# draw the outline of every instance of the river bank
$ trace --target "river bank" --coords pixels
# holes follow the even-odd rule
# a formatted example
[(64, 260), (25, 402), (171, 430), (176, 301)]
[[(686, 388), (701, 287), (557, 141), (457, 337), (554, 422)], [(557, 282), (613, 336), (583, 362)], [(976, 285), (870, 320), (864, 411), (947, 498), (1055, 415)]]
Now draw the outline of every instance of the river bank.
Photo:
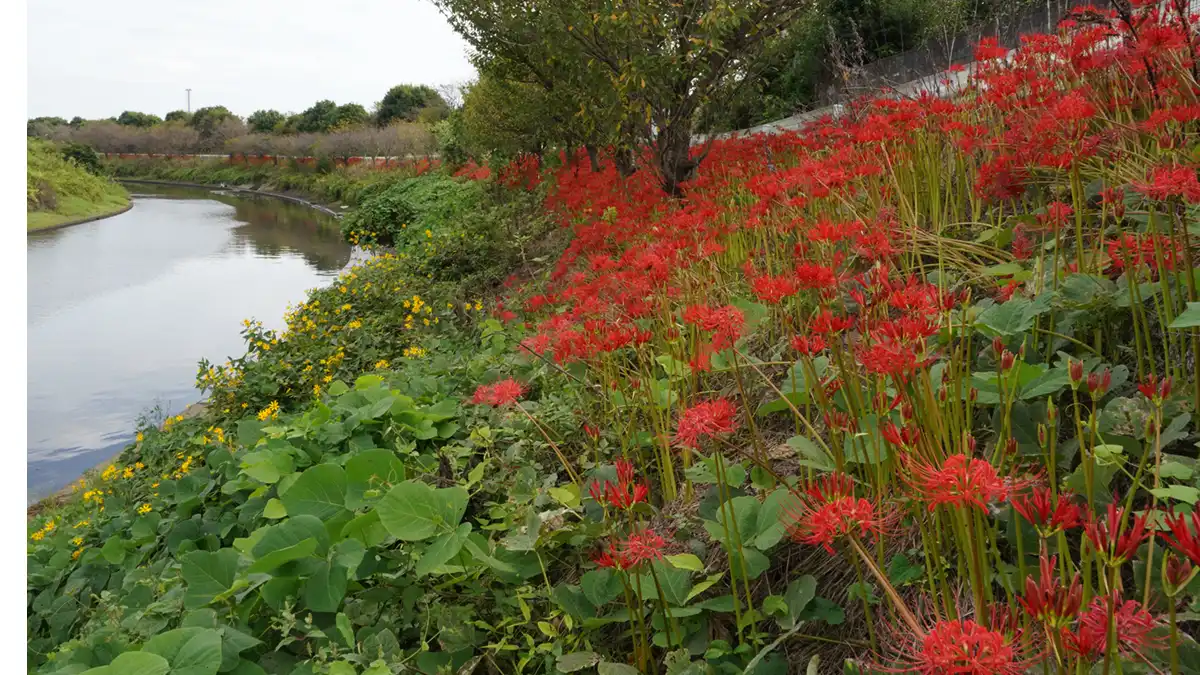
[(91, 173), (84, 167), (62, 156), (54, 144), (30, 138), (27, 149), (27, 233), (39, 232), (71, 226), (117, 215), (129, 209), (131, 205), (129, 194), (123, 187), (104, 177)]

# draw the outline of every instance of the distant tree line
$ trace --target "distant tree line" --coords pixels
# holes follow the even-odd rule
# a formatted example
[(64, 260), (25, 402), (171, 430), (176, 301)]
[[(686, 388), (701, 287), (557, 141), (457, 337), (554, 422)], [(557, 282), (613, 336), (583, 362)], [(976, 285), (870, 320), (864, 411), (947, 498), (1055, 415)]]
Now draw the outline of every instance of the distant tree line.
[(27, 120), (27, 135), (88, 145), (101, 152), (152, 153), (170, 154), (242, 152), (246, 153), (330, 156), (428, 154), (436, 149), (431, 128), (447, 118), (460, 100), (453, 85), (438, 88), (405, 84), (392, 87), (370, 111), (357, 102), (339, 105), (331, 100), (321, 100), (300, 113), (284, 113), (272, 109), (255, 111), (243, 119), (224, 106), (202, 107), (191, 113), (181, 110), (168, 112), (164, 117), (137, 111), (123, 111), (119, 116), (102, 120), (64, 119), (60, 117), (40, 117)]

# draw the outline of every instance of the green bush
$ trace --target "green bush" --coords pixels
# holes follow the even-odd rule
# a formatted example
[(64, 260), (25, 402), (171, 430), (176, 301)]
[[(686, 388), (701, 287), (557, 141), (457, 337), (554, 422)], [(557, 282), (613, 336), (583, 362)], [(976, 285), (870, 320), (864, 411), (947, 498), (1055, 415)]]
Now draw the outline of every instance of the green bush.
[(96, 152), (89, 146), (83, 143), (71, 142), (64, 146), (61, 153), (64, 158), (74, 162), (77, 165), (92, 174), (98, 176), (104, 174), (100, 159)]

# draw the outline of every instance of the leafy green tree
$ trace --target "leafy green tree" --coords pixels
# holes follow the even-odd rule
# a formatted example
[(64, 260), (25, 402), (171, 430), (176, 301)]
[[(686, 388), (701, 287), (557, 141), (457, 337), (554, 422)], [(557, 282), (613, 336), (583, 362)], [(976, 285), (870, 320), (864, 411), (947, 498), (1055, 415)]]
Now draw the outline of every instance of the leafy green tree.
[(225, 106), (211, 106), (197, 109), (193, 114), (189, 124), (200, 133), (201, 138), (206, 139), (212, 136), (221, 124), (227, 119), (236, 117)]
[(68, 124), (71, 128), (77, 129), (81, 127), (86, 121), (81, 116), (74, 116)]
[(353, 103), (348, 103), (337, 107), (336, 116), (335, 128), (344, 128), (362, 125), (370, 120), (370, 115), (367, 111), (361, 104)]
[(319, 133), (328, 131), (338, 123), (338, 106), (333, 100), (321, 100), (301, 113), (297, 126), (297, 131), (304, 133)]
[(162, 119), (156, 115), (134, 111), (124, 111), (116, 120), (119, 125), (143, 128), (151, 127), (162, 122)]
[(27, 136), (36, 136), (42, 131), (53, 127), (67, 125), (67, 121), (60, 117), (43, 117), (30, 118), (27, 122)]
[(247, 123), (251, 131), (257, 133), (272, 133), (279, 125), (285, 121), (285, 115), (277, 110), (270, 109), (268, 110), (259, 110), (251, 114), (247, 119)]
[(464, 97), (464, 105), (459, 117), (459, 142), (473, 155), (481, 157), (489, 153), (496, 153), (501, 157), (507, 158), (522, 153), (537, 154), (553, 142), (556, 129), (550, 123), (546, 111), (550, 103), (548, 93), (540, 86), (493, 77), (485, 74), (469, 87)]
[(179, 121), (187, 123), (192, 119), (192, 114), (183, 110), (177, 110), (168, 112), (164, 118), (164, 121), (169, 122)]
[[(390, 88), (378, 106), (374, 119), (378, 126), (386, 126), (397, 120), (416, 121), (422, 110), (432, 108), (448, 112), (449, 106), (440, 94), (432, 88), (425, 85), (402, 84)], [(445, 118), (445, 112), (440, 112), (441, 117)]]
[[(519, 64), (530, 72), (544, 71), (538, 62), (550, 63), (568, 81), (585, 82), (590, 71), (604, 73), (615, 96), (621, 138), (646, 143), (653, 151), (654, 167), (664, 191), (673, 196), (682, 195), (681, 184), (692, 176), (705, 154), (694, 156), (689, 152), (697, 113), (733, 71), (752, 67), (768, 39), (787, 27), (811, 0), (758, 0), (753, 2), (652, 0), (634, 4), (621, 0), (434, 0), (450, 17), (452, 26), (483, 55)], [(589, 107), (584, 97), (584, 118), (607, 112), (607, 91)], [(587, 97), (586, 88), (577, 87), (576, 96)]]

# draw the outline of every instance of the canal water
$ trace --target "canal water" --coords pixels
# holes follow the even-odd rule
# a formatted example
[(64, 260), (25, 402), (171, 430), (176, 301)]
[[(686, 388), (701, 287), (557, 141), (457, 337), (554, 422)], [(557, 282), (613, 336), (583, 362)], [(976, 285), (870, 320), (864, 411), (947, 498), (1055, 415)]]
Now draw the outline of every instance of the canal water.
[(202, 396), (193, 386), (201, 357), (221, 363), (246, 351), (240, 334), (243, 318), (259, 319), (269, 328), (281, 328), (287, 306), (302, 301), (307, 290), (328, 284), (350, 260), (351, 250), (340, 238), (336, 219), (314, 209), (268, 197), (237, 196), (198, 189), (133, 185), (134, 207), (124, 214), (87, 224), (28, 236), (28, 456), (27, 485), (31, 502), (68, 484), (86, 470), (106, 460), (132, 440), (138, 418), (158, 419), (179, 412)]

